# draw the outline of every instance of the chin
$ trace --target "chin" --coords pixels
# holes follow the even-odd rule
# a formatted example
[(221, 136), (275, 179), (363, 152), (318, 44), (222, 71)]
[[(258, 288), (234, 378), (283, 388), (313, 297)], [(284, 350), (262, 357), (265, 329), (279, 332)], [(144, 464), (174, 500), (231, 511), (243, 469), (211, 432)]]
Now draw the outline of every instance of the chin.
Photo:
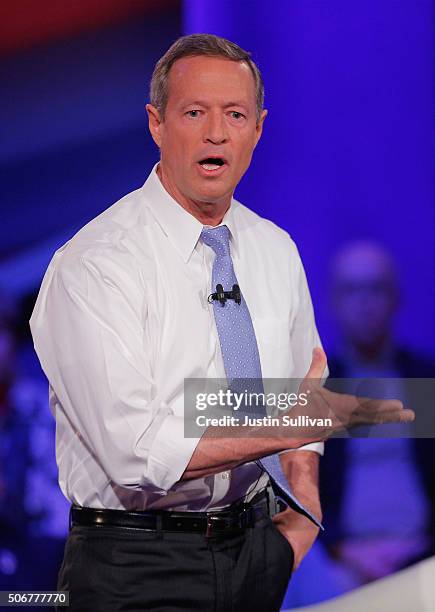
[(224, 193), (216, 193), (204, 192), (199, 195), (198, 201), (199, 200), (205, 203), (214, 203), (218, 204), (221, 200), (225, 198), (226, 194)]
[(232, 192), (231, 188), (220, 185), (210, 186), (212, 185), (206, 185), (197, 190), (198, 195), (198, 199), (205, 202), (218, 202), (225, 198), (228, 198)]

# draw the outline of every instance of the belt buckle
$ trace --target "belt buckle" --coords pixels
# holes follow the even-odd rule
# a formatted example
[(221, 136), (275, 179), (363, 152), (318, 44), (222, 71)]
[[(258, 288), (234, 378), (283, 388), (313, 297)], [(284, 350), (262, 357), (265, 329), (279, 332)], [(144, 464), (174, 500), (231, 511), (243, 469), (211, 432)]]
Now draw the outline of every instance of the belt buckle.
[(213, 535), (213, 521), (217, 521), (218, 517), (214, 515), (210, 514), (207, 514), (207, 521), (206, 532), (205, 537), (212, 537)]

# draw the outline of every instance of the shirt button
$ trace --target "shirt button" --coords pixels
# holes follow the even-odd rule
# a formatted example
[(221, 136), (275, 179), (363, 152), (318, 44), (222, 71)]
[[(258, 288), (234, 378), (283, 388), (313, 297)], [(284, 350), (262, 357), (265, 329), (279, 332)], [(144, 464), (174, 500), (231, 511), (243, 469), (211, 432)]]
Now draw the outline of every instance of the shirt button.
[(230, 473), (231, 472), (227, 471), (221, 474), (222, 479), (226, 479), (225, 480), (230, 478)]

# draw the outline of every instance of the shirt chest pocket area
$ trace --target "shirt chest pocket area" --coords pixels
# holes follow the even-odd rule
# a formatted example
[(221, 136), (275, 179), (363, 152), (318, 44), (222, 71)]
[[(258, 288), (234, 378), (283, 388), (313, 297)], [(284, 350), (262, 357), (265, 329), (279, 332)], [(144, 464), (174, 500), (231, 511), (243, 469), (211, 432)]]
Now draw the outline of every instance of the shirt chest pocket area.
[(286, 378), (290, 375), (292, 364), (291, 348), (290, 343), (290, 322), (288, 317), (284, 317), (269, 315), (255, 318), (253, 322), (257, 339), (262, 368), (262, 373), (264, 378)]

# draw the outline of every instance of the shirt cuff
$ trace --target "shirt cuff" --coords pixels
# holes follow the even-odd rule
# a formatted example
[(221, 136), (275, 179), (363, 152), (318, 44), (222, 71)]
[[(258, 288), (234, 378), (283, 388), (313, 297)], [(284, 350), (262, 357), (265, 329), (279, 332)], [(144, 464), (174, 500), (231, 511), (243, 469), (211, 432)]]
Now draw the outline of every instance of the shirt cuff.
[(323, 457), (324, 453), (324, 442), (314, 442), (302, 446), (298, 448), (294, 449), (287, 449), (283, 451), (281, 451), (277, 454), (280, 454), (302, 450), (308, 450), (316, 452)]
[(187, 466), (201, 437), (191, 438), (185, 437), (184, 426), (184, 418), (172, 414), (167, 416), (158, 430), (149, 451), (146, 474), (146, 481), (162, 490), (167, 491), (176, 483), (179, 481)]

